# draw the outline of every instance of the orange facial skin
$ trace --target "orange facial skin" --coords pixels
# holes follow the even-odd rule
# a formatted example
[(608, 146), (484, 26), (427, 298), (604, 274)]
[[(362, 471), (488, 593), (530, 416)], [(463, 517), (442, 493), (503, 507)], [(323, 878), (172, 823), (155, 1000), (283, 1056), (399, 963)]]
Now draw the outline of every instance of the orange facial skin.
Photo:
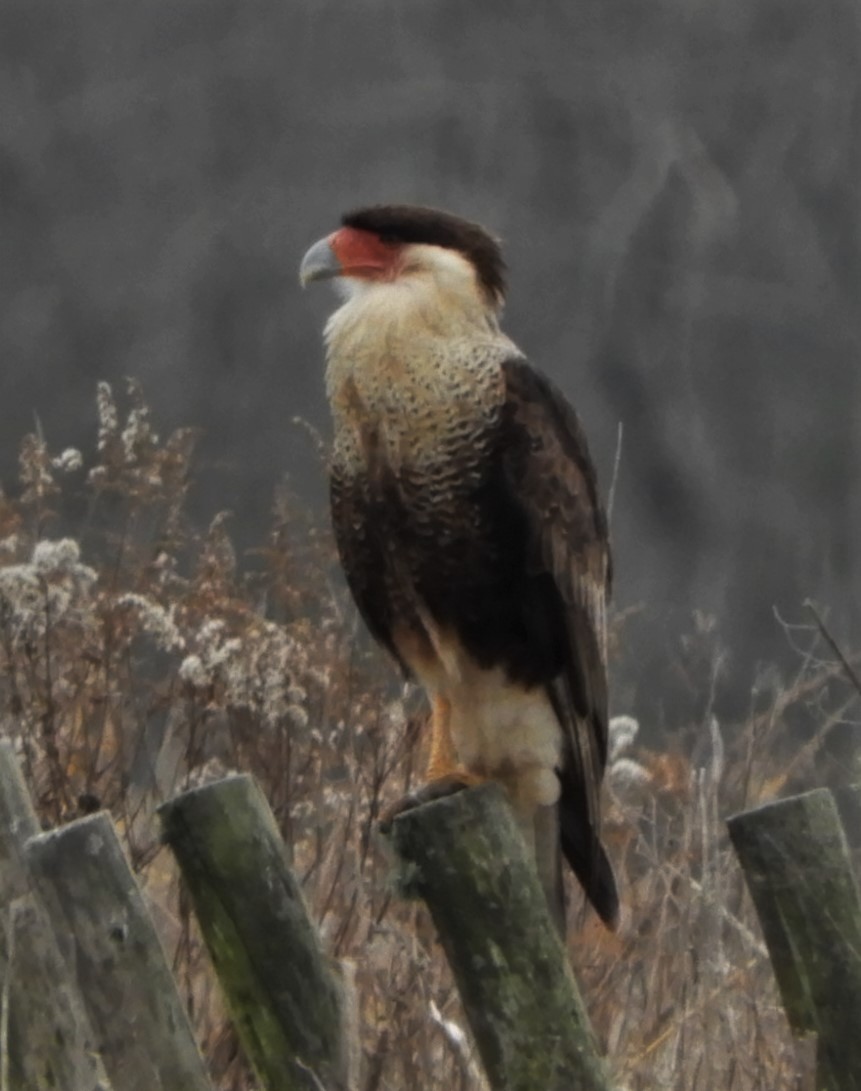
[(350, 227), (343, 227), (331, 235), (327, 241), (342, 267), (342, 275), (347, 276), (386, 280), (393, 279), (397, 275), (399, 258), (402, 248), (400, 244), (385, 242), (373, 233)]

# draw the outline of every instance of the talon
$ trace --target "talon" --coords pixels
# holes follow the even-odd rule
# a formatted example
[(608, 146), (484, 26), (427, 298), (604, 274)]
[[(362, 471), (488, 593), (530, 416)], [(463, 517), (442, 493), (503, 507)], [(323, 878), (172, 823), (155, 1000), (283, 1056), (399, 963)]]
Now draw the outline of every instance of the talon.
[(476, 786), (483, 782), (483, 778), (463, 770), (457, 770), (429, 782), (395, 802), (383, 812), (379, 822), (379, 828), (384, 833), (389, 832), (394, 819), (405, 812), (427, 803), (453, 795), (468, 788)]

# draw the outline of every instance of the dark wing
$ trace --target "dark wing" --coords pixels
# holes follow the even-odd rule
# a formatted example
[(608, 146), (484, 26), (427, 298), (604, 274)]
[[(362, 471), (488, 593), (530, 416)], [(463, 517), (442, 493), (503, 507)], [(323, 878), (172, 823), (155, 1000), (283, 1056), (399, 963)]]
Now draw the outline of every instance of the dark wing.
[(576, 414), (553, 384), (522, 360), (510, 360), (503, 365), (506, 388), (503, 461), (511, 495), (526, 517), (529, 535), (527, 554), (531, 572), (536, 576), (547, 576), (553, 603), (548, 603), (548, 616), (553, 614), (561, 598), (564, 623), (562, 670), (546, 687), (565, 734), (559, 812), (562, 849), (597, 911), (608, 924), (616, 923), (618, 900), (612, 870), (600, 842), (600, 787), (607, 758), (608, 714), (606, 659), (606, 605), (611, 583), (611, 564), (607, 525), (586, 440)]
[(393, 604), (385, 576), (385, 558), (383, 554), (384, 530), (389, 514), (387, 504), (397, 503), (397, 489), (382, 490), (372, 488), (371, 474), (360, 470), (347, 470), (334, 461), (330, 469), (330, 503), (333, 529), (339, 555), (347, 582), (360, 614), (372, 636), (387, 649), (406, 674), (408, 669), (398, 653), (393, 638)]

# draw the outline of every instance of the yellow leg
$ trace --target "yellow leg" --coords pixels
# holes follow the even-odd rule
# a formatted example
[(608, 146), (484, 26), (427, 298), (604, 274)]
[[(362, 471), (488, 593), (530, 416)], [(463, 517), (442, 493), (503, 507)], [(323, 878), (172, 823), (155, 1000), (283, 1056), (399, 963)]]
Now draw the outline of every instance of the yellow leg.
[(445, 697), (437, 696), (432, 699), (430, 751), (426, 774), (427, 781), (431, 784), (449, 780), (459, 782), (466, 787), (483, 782), (484, 778), (465, 769), (459, 761), (451, 733), (450, 725), (451, 705)]
[(435, 696), (432, 701), (430, 729), (431, 733), (429, 755), (426, 776), (428, 781), (433, 781), (459, 771), (458, 761), (450, 731), (450, 703), (445, 697)]
[(438, 696), (432, 699), (430, 730), (431, 730), (430, 749), (426, 774), (427, 782), (412, 793), (388, 807), (381, 816), (381, 826), (385, 831), (396, 816), (423, 803), (444, 797), (458, 791), (481, 783), (484, 778), (468, 771), (459, 763), (450, 730), (450, 703), (446, 698)]

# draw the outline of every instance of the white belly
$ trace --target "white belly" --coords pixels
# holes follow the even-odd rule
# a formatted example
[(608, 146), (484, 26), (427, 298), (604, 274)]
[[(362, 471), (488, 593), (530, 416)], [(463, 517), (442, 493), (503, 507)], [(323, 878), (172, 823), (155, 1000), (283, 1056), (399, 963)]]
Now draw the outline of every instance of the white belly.
[(501, 667), (485, 672), (471, 664), (466, 677), (452, 682), (446, 693), (451, 705), (450, 733), (460, 762), (471, 772), (503, 781), (512, 793), (515, 803), (527, 809), (537, 805), (551, 805), (558, 802), (560, 787), (556, 770), (561, 764), (562, 735), (560, 726), (546, 693), (540, 688), (528, 690), (507, 680)]
[(558, 802), (560, 787), (556, 770), (561, 766), (562, 730), (549, 699), (542, 687), (527, 689), (508, 680), (501, 666), (487, 670), (479, 667), (451, 634), (442, 633), (428, 618), (423, 619), (434, 654), (415, 655), (407, 642), (400, 649), (431, 697), (444, 697), (450, 706), (449, 730), (459, 763), (467, 770), (479, 776), (503, 781), (518, 808), (527, 811), (538, 805), (550, 806)]

